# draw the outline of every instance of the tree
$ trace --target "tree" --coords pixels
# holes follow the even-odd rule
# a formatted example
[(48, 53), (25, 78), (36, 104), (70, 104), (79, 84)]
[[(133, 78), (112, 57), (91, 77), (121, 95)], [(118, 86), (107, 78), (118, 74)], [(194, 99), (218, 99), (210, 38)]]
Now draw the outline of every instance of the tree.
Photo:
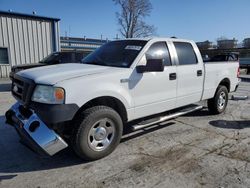
[(120, 6), (121, 8), (121, 12), (119, 13), (117, 12), (116, 14), (118, 22), (118, 24), (120, 27), (119, 32), (120, 30), (121, 35), (126, 38), (145, 37), (149, 36), (154, 34), (156, 30), (154, 26), (153, 25), (149, 25), (144, 22), (145, 17), (149, 16), (152, 10), (152, 5), (149, 0), (112, 0), (116, 3), (115, 4)]

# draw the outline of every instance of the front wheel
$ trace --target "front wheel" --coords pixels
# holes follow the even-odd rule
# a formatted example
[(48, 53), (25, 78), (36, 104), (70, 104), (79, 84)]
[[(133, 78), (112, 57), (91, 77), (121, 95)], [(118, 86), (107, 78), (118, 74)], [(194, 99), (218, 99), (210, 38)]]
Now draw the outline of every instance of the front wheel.
[(225, 110), (227, 106), (228, 100), (228, 91), (226, 87), (220, 85), (217, 90), (215, 94), (214, 98), (208, 100), (208, 107), (209, 111), (213, 114), (219, 114), (225, 111)]
[(77, 155), (82, 158), (86, 160), (96, 160), (104, 157), (111, 153), (115, 149), (119, 143), (122, 135), (123, 125), (121, 118), (117, 112), (110, 107), (102, 106), (95, 106), (84, 111), (79, 117), (76, 121), (76, 127), (73, 133), (72, 138), (72, 142), (73, 148)]

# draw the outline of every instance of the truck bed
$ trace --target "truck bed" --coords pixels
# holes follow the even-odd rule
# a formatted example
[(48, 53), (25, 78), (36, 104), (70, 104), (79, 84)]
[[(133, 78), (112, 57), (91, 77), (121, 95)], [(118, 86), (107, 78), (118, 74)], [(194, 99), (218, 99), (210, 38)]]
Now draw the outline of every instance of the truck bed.
[[(203, 100), (208, 99), (213, 97), (216, 90), (216, 89), (221, 81), (225, 78), (227, 78), (231, 80), (230, 85), (230, 92), (234, 91), (236, 86), (237, 85), (239, 80), (237, 77), (237, 71), (239, 66), (239, 62), (237, 61), (219, 61), (217, 62), (213, 61), (211, 62), (209, 61), (204, 63), (205, 71), (204, 89), (204, 93), (202, 98)], [(226, 67), (225, 65), (226, 63)]]

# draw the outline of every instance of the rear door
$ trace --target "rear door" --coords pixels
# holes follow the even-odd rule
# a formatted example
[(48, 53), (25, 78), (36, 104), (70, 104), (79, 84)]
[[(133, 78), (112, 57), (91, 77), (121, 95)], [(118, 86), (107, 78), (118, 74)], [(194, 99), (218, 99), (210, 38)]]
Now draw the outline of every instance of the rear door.
[(177, 94), (176, 107), (178, 107), (190, 104), (197, 102), (201, 100), (203, 90), (204, 68), (201, 58), (198, 58), (196, 53), (192, 44), (188, 42), (173, 42), (173, 46), (175, 50), (176, 54), (177, 68)]

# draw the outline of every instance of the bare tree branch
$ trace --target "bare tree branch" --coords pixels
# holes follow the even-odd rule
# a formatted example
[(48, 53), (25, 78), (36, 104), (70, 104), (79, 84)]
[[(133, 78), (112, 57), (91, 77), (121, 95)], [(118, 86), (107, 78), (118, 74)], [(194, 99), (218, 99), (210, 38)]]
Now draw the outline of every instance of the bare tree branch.
[(155, 34), (156, 29), (154, 26), (146, 24), (143, 20), (145, 19), (145, 17), (149, 16), (152, 10), (152, 5), (149, 0), (113, 0), (115, 4), (120, 6), (121, 7), (121, 11), (119, 14), (117, 11), (116, 15), (120, 28), (119, 30), (122, 36), (126, 38), (143, 37), (149, 36)]

